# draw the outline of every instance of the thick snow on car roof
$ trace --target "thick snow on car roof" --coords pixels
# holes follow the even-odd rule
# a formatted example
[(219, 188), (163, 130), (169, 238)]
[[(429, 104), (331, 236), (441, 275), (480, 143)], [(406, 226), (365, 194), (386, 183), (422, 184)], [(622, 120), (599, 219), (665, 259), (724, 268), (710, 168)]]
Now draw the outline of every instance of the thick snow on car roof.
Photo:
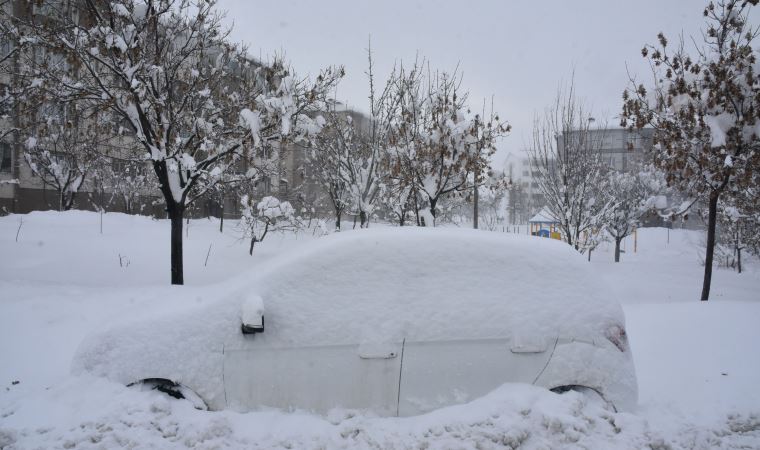
[(565, 243), (548, 239), (519, 235), (460, 229), (426, 229), (409, 227), (350, 231), (331, 235), (278, 260), (262, 278), (256, 289), (264, 301), (266, 331), (255, 338), (263, 344), (284, 345), (318, 345), (402, 341), (502, 337), (511, 335), (589, 337), (614, 324), (623, 324), (622, 309), (592, 276), (583, 257)]

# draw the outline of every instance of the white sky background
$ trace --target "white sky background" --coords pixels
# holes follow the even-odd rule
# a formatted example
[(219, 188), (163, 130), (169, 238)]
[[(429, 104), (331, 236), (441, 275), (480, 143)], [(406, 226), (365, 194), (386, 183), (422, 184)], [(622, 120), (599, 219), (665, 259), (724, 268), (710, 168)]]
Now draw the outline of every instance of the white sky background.
[[(597, 121), (617, 125), (621, 104), (621, 95), (628, 82), (626, 67), (648, 85), (652, 75), (640, 51), (645, 43), (654, 43), (658, 32), (663, 31), (672, 43), (681, 32), (698, 37), (703, 23), (702, 11), (707, 2), (700, 0), (557, 0), (532, 1), (333, 0), (220, 0), (219, 7), (228, 11), (227, 20), (235, 25), (231, 39), (249, 44), (250, 53), (265, 60), (275, 54), (284, 55), (300, 75), (315, 74), (324, 66), (343, 64), (347, 74), (340, 84), (336, 97), (357, 110), (366, 111), (368, 88), (366, 76), (368, 40), (371, 36), (377, 79), (383, 81), (396, 61), (411, 63), (418, 53), (430, 62), (431, 68), (450, 71), (458, 65), (464, 76), (463, 87), (470, 92), (470, 105), (480, 110), (484, 98), (494, 97), (495, 110), (512, 125), (513, 131), (500, 144), (493, 165), (499, 168), (509, 152), (520, 156), (530, 137), (534, 115), (550, 104), (560, 83), (569, 81), (574, 68), (577, 92), (592, 107)], [(756, 10), (750, 23), (760, 24)]]

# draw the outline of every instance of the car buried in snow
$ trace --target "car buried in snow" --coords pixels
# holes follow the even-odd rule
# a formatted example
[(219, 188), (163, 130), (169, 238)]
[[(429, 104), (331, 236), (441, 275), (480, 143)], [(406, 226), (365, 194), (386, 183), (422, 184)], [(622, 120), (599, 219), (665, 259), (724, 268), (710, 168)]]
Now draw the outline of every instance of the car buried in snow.
[(323, 413), (335, 408), (368, 410), (386, 416), (408, 416), (475, 399), (508, 382), (529, 383), (559, 392), (575, 388), (601, 398), (617, 410), (631, 409), (637, 401), (637, 384), (621, 306), (594, 276), (584, 258), (565, 243), (527, 236), (471, 230), (408, 228), (383, 228), (338, 233), (317, 239), (271, 261), (260, 273), (234, 280), (198, 295), (205, 300), (163, 317), (119, 325), (86, 338), (75, 355), (74, 370), (104, 376), (124, 384), (155, 388), (192, 400), (198, 407), (244, 411), (265, 407), (306, 410)]

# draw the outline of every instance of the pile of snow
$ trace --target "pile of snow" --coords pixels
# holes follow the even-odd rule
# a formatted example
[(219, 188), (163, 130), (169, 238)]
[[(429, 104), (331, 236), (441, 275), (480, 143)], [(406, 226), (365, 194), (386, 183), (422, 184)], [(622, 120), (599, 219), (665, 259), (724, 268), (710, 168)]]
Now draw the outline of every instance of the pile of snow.
[(755, 448), (760, 439), (760, 416), (738, 415), (722, 417), (714, 423), (696, 428), (687, 424), (649, 421), (644, 417), (622, 413), (614, 413), (576, 392), (559, 395), (529, 385), (506, 384), (488, 395), (470, 403), (441, 409), (424, 415), (407, 418), (376, 418), (349, 411), (336, 411), (326, 418), (299, 412), (286, 413), (274, 410), (241, 414), (230, 411), (210, 412), (195, 410), (189, 402), (173, 400), (158, 392), (133, 390), (101, 379), (85, 377), (67, 380), (48, 391), (39, 392), (24, 399), (23, 403), (2, 407), (3, 419), (0, 425), (0, 447), (6, 450), (34, 448), (65, 448), (88, 449), (118, 448), (205, 449), (217, 448), (338, 449), (517, 449), (589, 448), (594, 449), (742, 449)]

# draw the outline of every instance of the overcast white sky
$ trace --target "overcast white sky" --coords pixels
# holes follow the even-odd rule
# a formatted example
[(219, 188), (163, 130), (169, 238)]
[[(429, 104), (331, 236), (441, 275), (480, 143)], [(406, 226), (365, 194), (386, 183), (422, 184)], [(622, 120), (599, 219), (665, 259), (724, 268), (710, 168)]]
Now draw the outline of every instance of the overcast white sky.
[(367, 65), (367, 43), (370, 35), (378, 76), (384, 77), (396, 61), (413, 61), (417, 53), (425, 57), (435, 69), (452, 70), (459, 64), (473, 107), (481, 105), (484, 98), (494, 97), (495, 110), (514, 127), (512, 133), (501, 142), (494, 163), (498, 166), (508, 153), (520, 154), (530, 135), (534, 114), (543, 110), (556, 94), (557, 85), (569, 79), (574, 67), (577, 92), (588, 101), (599, 121), (618, 115), (621, 105), (621, 94), (627, 83), (626, 65), (641, 77), (648, 77), (648, 67), (640, 54), (643, 44), (655, 42), (657, 33), (662, 30), (672, 41), (680, 33), (697, 35), (703, 23), (702, 10), (707, 1), (699, 0), (574, 0), (515, 1), (351, 0), (220, 0), (220, 7), (228, 11), (227, 21), (235, 23), (232, 39), (248, 44), (251, 53), (264, 59), (274, 54), (284, 54), (300, 75), (317, 73), (324, 66), (342, 64), (346, 69), (346, 76), (340, 86), (336, 97), (358, 110), (366, 110), (367, 85), (365, 72)]

